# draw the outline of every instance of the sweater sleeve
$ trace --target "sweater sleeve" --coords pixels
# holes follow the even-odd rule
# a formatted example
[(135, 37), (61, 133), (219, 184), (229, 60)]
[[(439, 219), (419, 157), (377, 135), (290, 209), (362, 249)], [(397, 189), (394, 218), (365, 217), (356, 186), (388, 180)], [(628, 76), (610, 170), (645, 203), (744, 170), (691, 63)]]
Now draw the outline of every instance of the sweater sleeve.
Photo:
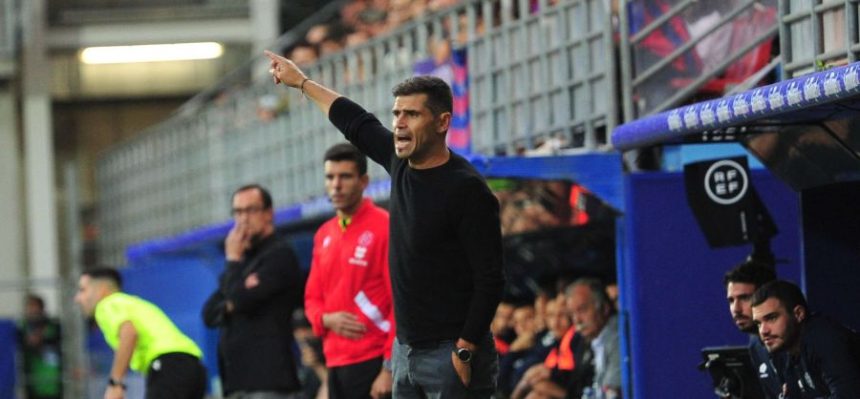
[(393, 133), (383, 126), (381, 122), (372, 114), (368, 112), (359, 105), (344, 97), (340, 97), (333, 103), (329, 112), (329, 118), (332, 123), (349, 141), (374, 161), (382, 166), (390, 173), (390, 167), (391, 161), (394, 156)]
[(473, 276), (474, 290), (468, 310), (465, 324), (460, 337), (474, 344), (481, 342), (489, 327), (503, 293), (505, 279), (503, 268), (502, 243), (498, 201), (483, 182), (477, 179), (472, 181), (462, 191), (460, 206), (463, 212), (458, 228), (459, 238), (464, 247)]

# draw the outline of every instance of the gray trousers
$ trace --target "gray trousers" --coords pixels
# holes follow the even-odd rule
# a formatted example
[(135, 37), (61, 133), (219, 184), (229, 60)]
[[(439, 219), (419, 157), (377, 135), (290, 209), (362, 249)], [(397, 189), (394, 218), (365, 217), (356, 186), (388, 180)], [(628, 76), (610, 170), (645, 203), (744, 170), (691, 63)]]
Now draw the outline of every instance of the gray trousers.
[(473, 356), (471, 363), (472, 369), (471, 381), (468, 387), (464, 386), (455, 371), (451, 358), (455, 345), (455, 341), (444, 341), (428, 346), (413, 347), (395, 340), (392, 350), (393, 394), (394, 399), (446, 399), (469, 398), (489, 398), (495, 393), (499, 367), (498, 355), (491, 337), (488, 335), (486, 339), (479, 343), (479, 348)]

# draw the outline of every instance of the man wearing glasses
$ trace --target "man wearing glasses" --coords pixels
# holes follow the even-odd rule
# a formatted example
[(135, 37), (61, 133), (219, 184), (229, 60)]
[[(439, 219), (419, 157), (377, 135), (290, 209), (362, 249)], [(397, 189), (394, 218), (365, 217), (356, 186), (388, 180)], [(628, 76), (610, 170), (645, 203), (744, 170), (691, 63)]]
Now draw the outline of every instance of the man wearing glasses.
[(232, 213), (235, 223), (225, 240), (226, 264), (217, 289), (206, 302), (203, 309), (203, 319), (207, 326), (220, 328), (218, 357), (220, 373), (225, 397), (229, 399), (283, 399), (296, 397), (300, 388), (292, 348), (294, 347), (290, 314), (302, 303), (302, 280), (296, 257), (289, 245), (275, 233), (273, 208), (270, 194), (260, 185), (247, 185), (235, 190), (232, 201)]

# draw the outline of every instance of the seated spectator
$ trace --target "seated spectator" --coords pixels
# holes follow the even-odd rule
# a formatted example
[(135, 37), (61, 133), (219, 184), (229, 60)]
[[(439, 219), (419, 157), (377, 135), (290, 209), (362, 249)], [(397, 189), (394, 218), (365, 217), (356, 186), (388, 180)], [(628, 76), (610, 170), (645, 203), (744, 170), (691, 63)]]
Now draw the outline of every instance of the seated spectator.
[[(546, 303), (544, 322), (547, 328), (545, 332), (538, 335), (534, 345), (527, 350), (520, 353), (511, 353), (500, 361), (499, 389), (506, 396), (510, 396), (526, 371), (536, 365), (542, 367), (545, 361), (551, 352), (555, 352), (554, 358), (558, 359), (559, 344), (566, 333), (570, 328), (572, 324), (564, 308), (563, 296), (558, 299), (554, 298)], [(557, 368), (558, 362), (551, 361), (552, 366), (546, 368)], [(573, 337), (573, 331), (569, 336)]]
[[(590, 386), (593, 380), (594, 370), (593, 365), (590, 360), (592, 356), (587, 338), (579, 333), (576, 326), (571, 326), (564, 334), (559, 342), (549, 353), (542, 364), (535, 365), (528, 369), (518, 383), (511, 397), (516, 398), (579, 398), (586, 387)], [(571, 284), (564, 290), (565, 294), (557, 299), (558, 305), (569, 315), (571, 310), (563, 307), (575, 299), (571, 296), (578, 294), (574, 286), (576, 282)]]
[[(618, 322), (612, 301), (608, 297), (605, 287), (598, 279), (584, 278), (575, 281), (567, 288), (567, 307), (578, 333), (590, 344), (592, 354), (591, 363), (594, 369), (594, 378), (590, 387), (585, 387), (583, 397), (600, 399), (621, 398), (621, 383), (620, 346), (618, 332)], [(574, 381), (569, 389), (577, 389), (581, 386), (579, 381)]]
[(509, 350), (513, 352), (521, 352), (529, 349), (535, 344), (535, 336), (537, 332), (535, 329), (535, 310), (532, 304), (527, 304), (516, 307), (513, 313), (512, 318), (513, 329), (516, 337), (511, 343)]
[(509, 350), (510, 345), (514, 338), (513, 324), (512, 320), (514, 308), (513, 304), (503, 300), (498, 306), (493, 320), (491, 321), (490, 329), (494, 339), (496, 348), (500, 355), (505, 355)]
[(809, 312), (805, 297), (797, 286), (789, 282), (776, 280), (763, 285), (752, 296), (752, 318), (758, 327), (759, 335), (770, 354), (788, 353), (786, 367), (776, 366), (784, 371), (785, 377), (784, 393), (790, 384), (799, 387), (804, 398), (860, 398), (860, 335), (845, 326), (818, 314)]

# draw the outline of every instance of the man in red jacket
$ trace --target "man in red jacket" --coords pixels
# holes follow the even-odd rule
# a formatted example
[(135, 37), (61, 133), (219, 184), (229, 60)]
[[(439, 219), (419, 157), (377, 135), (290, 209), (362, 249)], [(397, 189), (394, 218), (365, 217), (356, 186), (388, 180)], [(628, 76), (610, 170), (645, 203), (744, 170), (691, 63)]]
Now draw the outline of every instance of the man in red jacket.
[(363, 198), (363, 192), (368, 184), (367, 157), (351, 144), (343, 143), (329, 148), (324, 155), (325, 185), (327, 193), (337, 215), (322, 225), (314, 237), (313, 259), (305, 293), (305, 311), (315, 334), (321, 337), (327, 366), (329, 367), (328, 384), (330, 398), (381, 398), (389, 395), (392, 388), (392, 379), (389, 361), (395, 330), (388, 260), (389, 218), (388, 212), (374, 205), (371, 200)]

